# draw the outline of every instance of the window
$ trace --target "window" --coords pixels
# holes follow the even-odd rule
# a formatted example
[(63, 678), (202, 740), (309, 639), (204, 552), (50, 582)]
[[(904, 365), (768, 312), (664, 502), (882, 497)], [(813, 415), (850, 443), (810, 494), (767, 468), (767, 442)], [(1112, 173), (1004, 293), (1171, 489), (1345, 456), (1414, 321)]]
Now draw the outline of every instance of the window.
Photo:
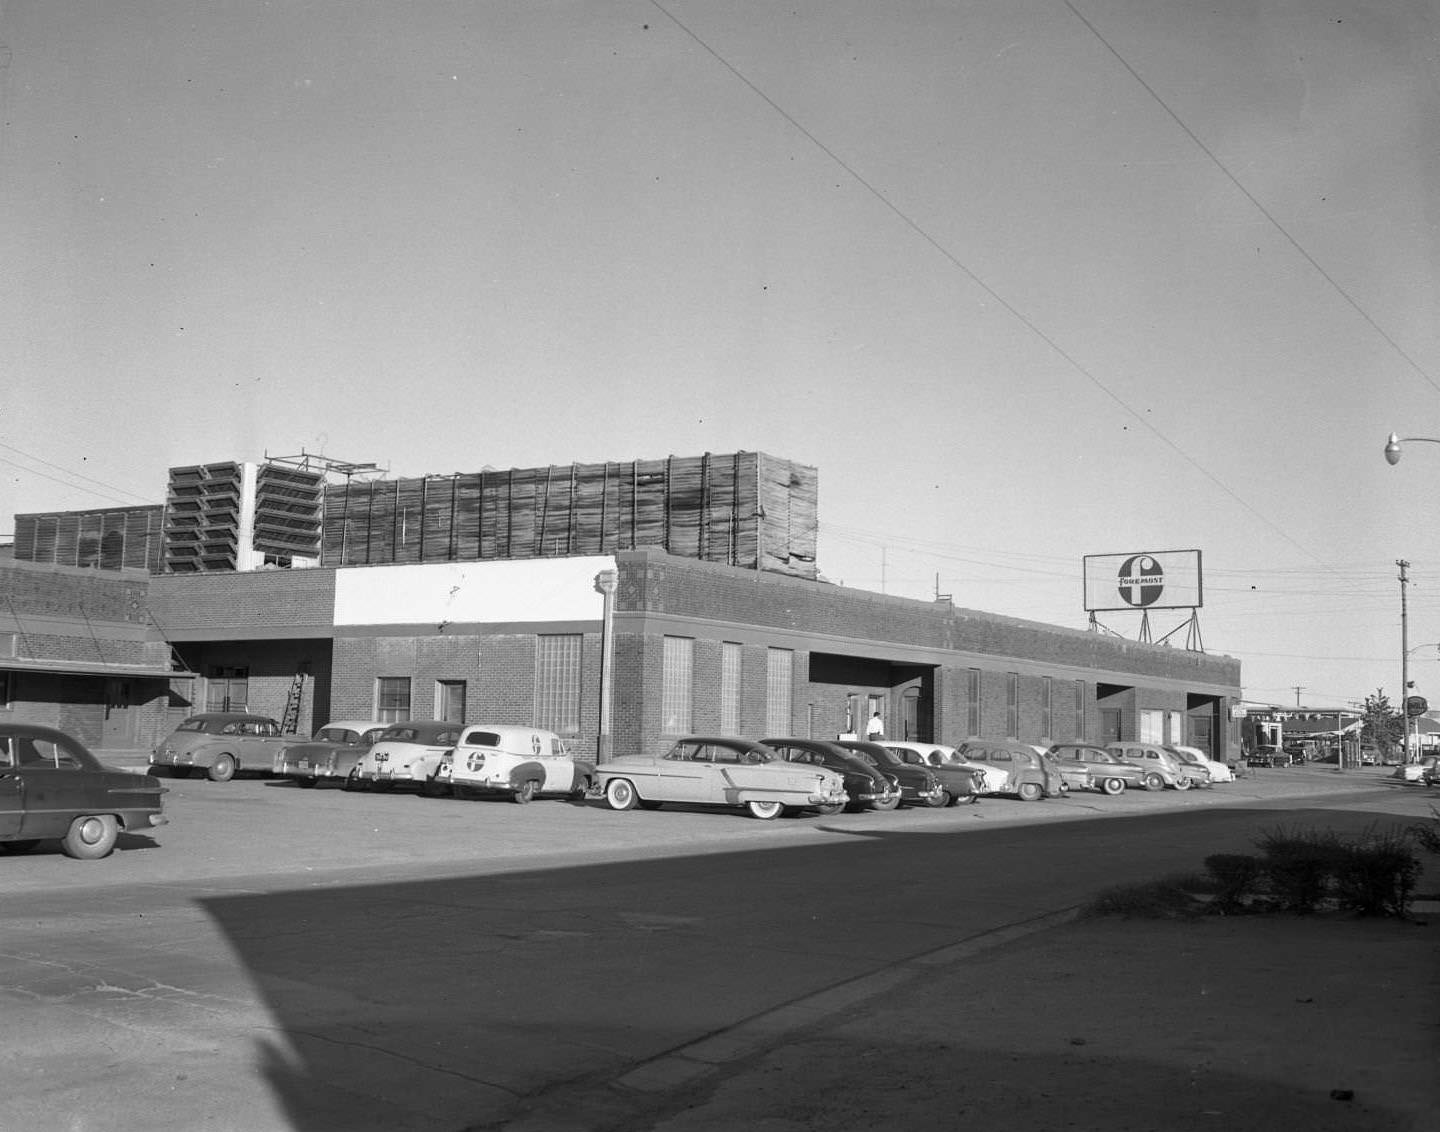
[(1053, 735), (1053, 681), (1051, 677), (1047, 676), (1042, 679), (1042, 726), (1041, 737), (1048, 739)]
[(441, 680), (436, 682), (435, 695), (435, 718), (442, 721), (464, 723), (466, 707), (466, 685), (465, 681)]
[(0, 657), (14, 658), (18, 656), (18, 632), (0, 632)]
[(1168, 719), (1168, 740), (1169, 744), (1183, 745), (1185, 741), (1183, 726), (1183, 714), (1179, 711), (1171, 711), (1167, 713)]
[(248, 667), (211, 667), (208, 672), (206, 695), (206, 710), (212, 712), (243, 711), (248, 709)]
[(981, 675), (979, 669), (972, 668), (967, 671), (967, 734), (972, 737), (980, 736), (981, 720)]
[(1006, 736), (1010, 738), (1018, 738), (1019, 724), (1019, 674), (1011, 672), (1007, 674), (1006, 709)]
[(383, 722), (402, 722), (411, 719), (411, 681), (409, 677), (378, 677), (376, 684), (376, 720)]
[(1164, 711), (1151, 709), (1145, 709), (1138, 712), (1138, 742), (1164, 744)]
[(741, 681), (742, 645), (732, 642), (723, 642), (721, 648), (720, 689), (720, 731), (726, 735), (737, 735), (741, 733)]
[(663, 639), (662, 670), (662, 731), (669, 734), (682, 734), (692, 731), (693, 669), (693, 639), (667, 636)]
[(1078, 679), (1075, 683), (1075, 722), (1074, 737), (1078, 740), (1083, 740), (1086, 735), (1086, 706), (1085, 683)]
[(582, 636), (578, 634), (540, 635), (537, 639), (536, 687), (536, 725), (561, 734), (578, 734), (580, 726)]
[(793, 650), (770, 648), (767, 653), (766, 733), (773, 735), (787, 735), (793, 729), (792, 718), (792, 692)]

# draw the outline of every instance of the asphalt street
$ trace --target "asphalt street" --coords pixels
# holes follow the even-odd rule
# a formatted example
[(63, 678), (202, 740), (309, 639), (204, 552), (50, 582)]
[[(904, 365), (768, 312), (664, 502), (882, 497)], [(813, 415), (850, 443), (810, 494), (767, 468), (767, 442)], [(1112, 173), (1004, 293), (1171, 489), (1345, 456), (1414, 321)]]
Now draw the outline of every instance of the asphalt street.
[(991, 798), (974, 807), (761, 822), (721, 811), (614, 814), (598, 804), (474, 802), (311, 790), (260, 780), (170, 782), (170, 824), (98, 863), (74, 862), (49, 851), (1, 860), (6, 940), (0, 948), (0, 993), (9, 1035), (0, 1128), (85, 1132), (139, 1123), (158, 1132), (499, 1127), (546, 1096), (624, 1076), (786, 1006), (886, 978), (885, 973), (977, 940), (986, 947), (1081, 904), (1102, 887), (1197, 868), (1208, 852), (1249, 850), (1261, 830), (1311, 821), (1342, 830), (1426, 813), (1422, 798), (1371, 772), (1285, 771), (1188, 794), (1084, 795), (1034, 805)]

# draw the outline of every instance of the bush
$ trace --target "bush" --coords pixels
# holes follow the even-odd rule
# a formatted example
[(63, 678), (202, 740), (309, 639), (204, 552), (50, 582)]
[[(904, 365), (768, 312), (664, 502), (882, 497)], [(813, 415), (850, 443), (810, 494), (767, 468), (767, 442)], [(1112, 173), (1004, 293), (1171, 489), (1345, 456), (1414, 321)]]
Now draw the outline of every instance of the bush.
[(1373, 828), (1366, 831), (1359, 842), (1345, 847), (1334, 868), (1334, 894), (1338, 908), (1366, 915), (1406, 917), (1420, 870), (1420, 865), (1409, 845), (1409, 832), (1376, 832)]
[(1151, 918), (1178, 919), (1194, 915), (1202, 904), (1184, 889), (1181, 878), (1170, 877), (1144, 884), (1116, 887), (1101, 892), (1085, 910), (1088, 915), (1116, 915)]
[(1331, 831), (1287, 830), (1282, 828), (1264, 833), (1256, 843), (1265, 855), (1264, 867), (1268, 890), (1283, 909), (1303, 914), (1315, 911), (1328, 894), (1333, 876), (1344, 849), (1337, 835)]
[(1248, 899), (1254, 896), (1263, 881), (1265, 874), (1264, 867), (1260, 859), (1252, 855), (1234, 854), (1216, 854), (1205, 858), (1204, 865), (1214, 881), (1214, 893), (1213, 910), (1220, 914), (1232, 914), (1245, 910)]

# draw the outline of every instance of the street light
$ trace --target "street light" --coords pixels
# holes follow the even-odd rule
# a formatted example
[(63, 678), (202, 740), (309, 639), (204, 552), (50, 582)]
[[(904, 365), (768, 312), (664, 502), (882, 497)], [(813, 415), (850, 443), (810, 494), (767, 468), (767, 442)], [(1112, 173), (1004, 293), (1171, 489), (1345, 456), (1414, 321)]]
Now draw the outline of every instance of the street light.
[(1436, 443), (1440, 445), (1440, 438), (1418, 437), (1398, 437), (1396, 433), (1391, 432), (1384, 448), (1384, 455), (1387, 462), (1393, 466), (1399, 463), (1402, 454), (1401, 443), (1420, 442)]

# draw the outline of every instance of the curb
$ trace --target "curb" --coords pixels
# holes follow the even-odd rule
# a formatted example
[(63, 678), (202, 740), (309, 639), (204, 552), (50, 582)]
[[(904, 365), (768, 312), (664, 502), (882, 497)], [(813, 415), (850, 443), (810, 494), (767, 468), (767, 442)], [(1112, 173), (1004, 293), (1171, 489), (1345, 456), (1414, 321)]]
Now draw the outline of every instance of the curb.
[(474, 1129), (503, 1126), (509, 1132), (578, 1132), (632, 1121), (636, 1113), (649, 1109), (658, 1095), (695, 1085), (780, 1043), (788, 1034), (820, 1024), (867, 1001), (895, 991), (908, 982), (929, 974), (931, 969), (952, 964), (998, 946), (1071, 923), (1079, 917), (1081, 906), (1077, 905), (997, 927), (904, 960), (892, 966), (850, 979), (784, 1004), (686, 1044), (648, 1058), (612, 1080), (568, 1084), (530, 1101), (537, 1107), (500, 1123), (474, 1125)]

